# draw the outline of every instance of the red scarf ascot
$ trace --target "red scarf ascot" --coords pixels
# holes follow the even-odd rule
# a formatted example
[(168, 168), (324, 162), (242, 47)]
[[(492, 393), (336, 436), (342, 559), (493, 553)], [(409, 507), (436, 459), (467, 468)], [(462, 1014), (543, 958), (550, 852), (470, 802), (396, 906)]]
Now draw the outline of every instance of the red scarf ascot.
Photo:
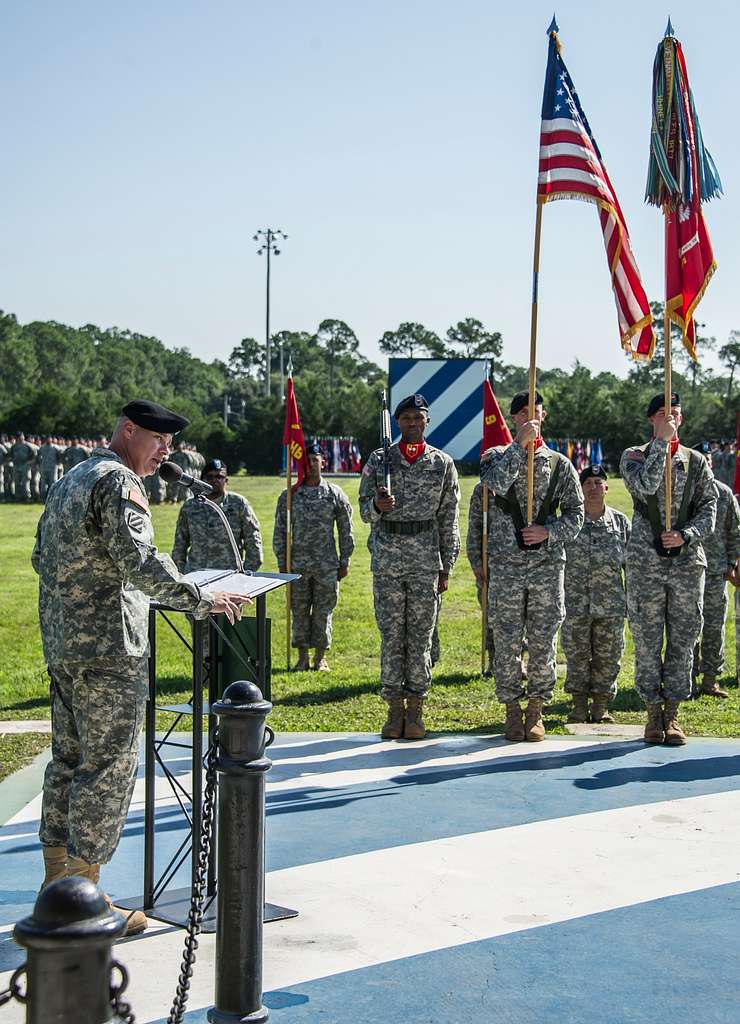
[(670, 440), (670, 447), (671, 457), (675, 456), (678, 450), (680, 443), (678, 435)]
[(413, 463), (424, 454), (426, 447), (426, 442), (414, 443), (407, 443), (402, 440), (399, 444), (399, 448), (402, 454), (408, 463)]
[(544, 440), (541, 435), (538, 435), (534, 442), (534, 449), (535, 451), (544, 445)]

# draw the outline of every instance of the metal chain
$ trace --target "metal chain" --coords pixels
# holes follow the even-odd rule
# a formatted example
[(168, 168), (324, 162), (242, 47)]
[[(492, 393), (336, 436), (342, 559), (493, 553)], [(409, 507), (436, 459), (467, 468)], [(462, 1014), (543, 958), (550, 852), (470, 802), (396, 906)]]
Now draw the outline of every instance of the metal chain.
[(114, 986), (112, 981), (110, 987), (110, 1000), (116, 1018), (124, 1024), (135, 1024), (135, 1016), (129, 1003), (121, 999), (121, 996), (128, 986), (129, 980), (128, 972), (124, 965), (118, 961), (112, 960), (111, 965), (111, 971), (117, 969), (122, 977), (118, 986)]
[(206, 783), (204, 792), (202, 822), (202, 839), (199, 852), (198, 865), (191, 892), (191, 900), (180, 972), (175, 996), (170, 1013), (167, 1019), (167, 1024), (181, 1024), (185, 1012), (198, 945), (197, 937), (201, 929), (207, 884), (216, 790), (216, 767), (218, 744), (218, 733), (214, 730), (213, 741), (206, 756)]
[(0, 1008), (14, 999), (23, 1004), (27, 1002), (27, 994), (21, 991), (18, 982), (26, 973), (26, 963), (14, 971), (11, 977), (8, 988), (0, 992)]

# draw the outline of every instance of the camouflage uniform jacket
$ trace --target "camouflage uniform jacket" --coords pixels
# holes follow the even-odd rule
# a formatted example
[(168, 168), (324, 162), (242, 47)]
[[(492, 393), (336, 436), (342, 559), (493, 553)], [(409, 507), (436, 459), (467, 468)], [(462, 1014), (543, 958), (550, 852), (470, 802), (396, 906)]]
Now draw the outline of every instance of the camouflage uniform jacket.
[(81, 445), (73, 445), (66, 448), (63, 453), (62, 460), (65, 472), (66, 473), (89, 457), (90, 453), (87, 448)]
[(36, 457), (38, 449), (35, 444), (28, 442), (15, 442), (10, 449), (10, 455), (14, 466), (17, 467), (30, 464)]
[(61, 460), (60, 452), (57, 446), (51, 443), (41, 444), (36, 459), (39, 466), (44, 473), (51, 474), (55, 472), (57, 467)]
[[(208, 504), (215, 504), (207, 499), (203, 501), (190, 498), (183, 505), (179, 513), (172, 552), (173, 561), (181, 572), (189, 572), (209, 568), (234, 568), (234, 555), (223, 524), (218, 515)], [(218, 505), (228, 520), (246, 570), (257, 571), (263, 561), (263, 549), (259, 523), (247, 499), (234, 492), (226, 492)]]
[[(292, 495), (291, 510), (292, 526), (291, 569), (299, 572), (312, 570), (328, 572), (347, 567), (355, 546), (352, 528), (352, 508), (347, 495), (337, 486), (322, 479), (318, 487), (299, 486)], [(277, 502), (273, 535), (273, 549), (280, 567), (286, 567), (287, 545), (287, 491), (283, 491)], [(339, 544), (339, 555), (336, 546), (334, 528), (336, 522)]]
[[(628, 562), (635, 560), (634, 569), (639, 570), (641, 560), (648, 559), (655, 565), (664, 565), (668, 560), (677, 567), (681, 565), (706, 566), (707, 562), (702, 542), (715, 528), (717, 500), (714, 478), (706, 460), (701, 454), (680, 445), (672, 461), (672, 524), (676, 522), (683, 497), (690, 459), (695, 461), (695, 474), (691, 499), (693, 509), (683, 528), (688, 540), (680, 549), (680, 556), (668, 559), (656, 553), (650, 521), (636, 507), (633, 518), (631, 539), (628, 548)], [(665, 523), (665, 465), (668, 443), (660, 439), (653, 439), (649, 444), (626, 449), (620, 461), (620, 471), (627, 489), (634, 500), (645, 503), (650, 495), (657, 495), (658, 509), (661, 521)]]
[(176, 450), (168, 457), (170, 461), (180, 466), (184, 472), (190, 475), (198, 475), (197, 470), (197, 463), (193, 458), (191, 453), (185, 450)]
[(195, 585), (183, 582), (169, 556), (159, 553), (153, 543), (153, 526), (141, 479), (109, 449), (95, 449), (90, 457), (52, 486), (39, 524), (31, 563), (40, 577), (39, 606), (45, 660), (50, 664), (94, 658), (146, 655), (148, 647), (148, 614), (150, 597), (201, 618), (207, 615), (214, 599), (201, 593)]
[[(483, 566), (482, 553), (483, 521), (483, 484), (479, 481), (472, 491), (469, 508), (466, 544), (466, 552), (471, 568), (475, 571)], [(493, 505), (493, 495), (489, 492), (488, 515), (488, 557), (489, 563), (493, 552), (493, 535), (490, 528), (491, 518), (491, 512)]]
[[(551, 459), (554, 455), (562, 464), (549, 515), (544, 524), (550, 533), (547, 542), (532, 551), (523, 551), (517, 544), (515, 524), (511, 516), (491, 501), (489, 528), (492, 538), (492, 549), (496, 557), (504, 556), (531, 566), (535, 563), (561, 563), (565, 561), (564, 545), (577, 537), (584, 522), (584, 499), (576, 470), (566, 457), (553, 451), (543, 444), (535, 452), (533, 513), (536, 517), (549, 488), (551, 471)], [(513, 484), (522, 515), (526, 521), (527, 497), (527, 450), (515, 441), (506, 446), (495, 447), (484, 452), (481, 462), (481, 479), (495, 492), (504, 496)], [(560, 516), (552, 514), (559, 504)]]
[(718, 501), (715, 530), (702, 542), (707, 562), (707, 573), (723, 575), (733, 569), (740, 555), (740, 509), (733, 490), (721, 481), (715, 480)]
[[(451, 457), (439, 449), (427, 444), (425, 452), (413, 463), (406, 462), (397, 443), (391, 446), (391, 491), (397, 502), (391, 513), (380, 513), (374, 505), (375, 490), (384, 485), (383, 452), (381, 448), (372, 453), (362, 472), (359, 493), (360, 513), (362, 520), (371, 524), (371, 569), (374, 573), (397, 574), (431, 574), (451, 571), (460, 551), (459, 510), (460, 492), (456, 467)], [(424, 532), (406, 535), (383, 531), (381, 519), (390, 523), (432, 521), (432, 528)]]
[(595, 520), (586, 515), (582, 529), (577, 537), (566, 545), (565, 597), (567, 615), (589, 615), (596, 618), (623, 617), (626, 612), (626, 601), (623, 580), (627, 544), (631, 533), (631, 525), (627, 515), (607, 506), (603, 515)]

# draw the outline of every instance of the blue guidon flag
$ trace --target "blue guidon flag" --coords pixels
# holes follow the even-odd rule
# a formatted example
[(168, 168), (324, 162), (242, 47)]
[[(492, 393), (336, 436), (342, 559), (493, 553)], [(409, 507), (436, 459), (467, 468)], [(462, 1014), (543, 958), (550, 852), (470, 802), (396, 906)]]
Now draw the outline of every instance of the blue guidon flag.
[(631, 247), (626, 223), (594, 137), (563, 59), (555, 21), (551, 24), (548, 60), (543, 100), (538, 185), (537, 194), (539, 203), (562, 199), (578, 199), (597, 204), (617, 308), (621, 343), (623, 348), (635, 358), (651, 358), (654, 346), (654, 335), (649, 304)]

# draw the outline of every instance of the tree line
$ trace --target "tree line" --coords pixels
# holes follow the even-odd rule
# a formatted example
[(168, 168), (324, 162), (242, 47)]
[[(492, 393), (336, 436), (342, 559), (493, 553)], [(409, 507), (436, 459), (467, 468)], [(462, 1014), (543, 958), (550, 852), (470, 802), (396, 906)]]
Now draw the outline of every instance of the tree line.
[[(134, 396), (145, 396), (174, 407), (192, 420), (184, 436), (209, 456), (219, 455), (253, 473), (274, 473), (280, 468), (283, 414), (278, 359), (272, 357), (271, 396), (264, 396), (265, 344), (245, 337), (225, 360), (205, 361), (192, 356), (186, 347), (168, 348), (159, 339), (119, 328), (73, 327), (52, 321), (21, 324), (12, 313), (0, 313), (0, 430), (8, 433), (20, 430), (71, 436), (110, 436), (119, 408)], [(291, 361), (305, 435), (353, 435), (365, 458), (378, 442), (379, 393), (386, 385), (386, 371), (362, 355), (355, 332), (342, 320), (326, 319), (313, 331), (280, 331), (271, 340)], [(610, 464), (616, 465), (623, 448), (647, 437), (644, 412), (648, 399), (663, 387), (663, 305), (655, 303), (657, 346), (653, 361), (632, 363), (625, 378), (606, 372), (594, 374), (578, 360), (571, 369), (538, 370), (538, 386), (549, 408), (546, 437), (600, 438)], [(722, 346), (698, 324), (699, 364), (690, 361), (678, 339), (674, 339), (674, 388), (680, 391), (684, 409), (683, 440), (690, 445), (703, 438), (734, 437), (740, 388), (740, 331), (733, 331)], [(449, 328), (443, 338), (419, 323), (409, 322), (383, 334), (378, 347), (388, 356), (487, 359), (495, 392), (506, 414), (511, 395), (527, 388), (527, 368), (504, 362), (502, 333), (486, 329), (480, 321), (469, 316)], [(703, 365), (702, 356), (716, 349), (724, 372), (716, 373)], [(229, 406), (228, 426), (223, 423), (224, 398)]]

